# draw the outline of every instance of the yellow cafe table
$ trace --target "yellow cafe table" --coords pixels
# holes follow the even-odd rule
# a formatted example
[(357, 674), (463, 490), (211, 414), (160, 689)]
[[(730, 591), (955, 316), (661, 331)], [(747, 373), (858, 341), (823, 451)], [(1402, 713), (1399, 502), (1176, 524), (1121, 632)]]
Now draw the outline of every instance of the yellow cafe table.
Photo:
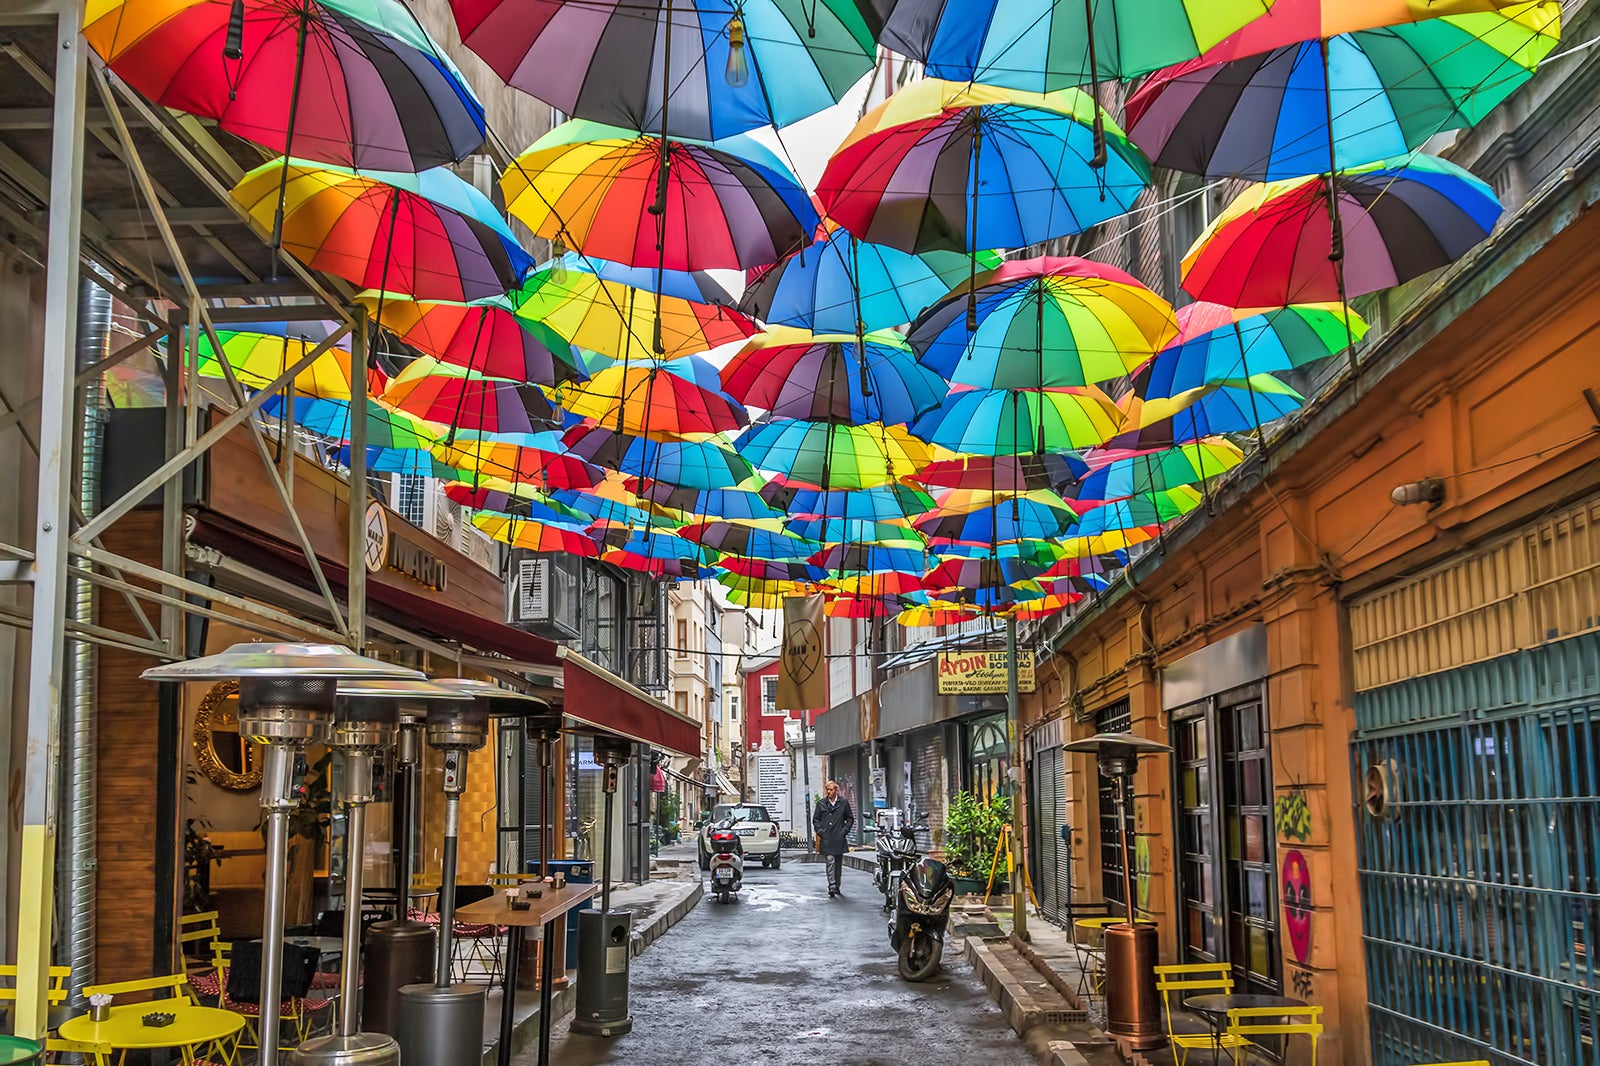
[[(180, 1000), (167, 999), (111, 1006), (107, 1020), (95, 1023), (87, 1014), (74, 1017), (60, 1025), (59, 1034), (63, 1039), (108, 1045), (116, 1050), (178, 1049), (186, 1066), (194, 1063), (196, 1050), (235, 1035), (243, 1029), (246, 1021), (244, 1015), (224, 1009), (194, 1005)], [(153, 1012), (169, 1013), (175, 1016), (171, 1024), (163, 1026), (145, 1025), (143, 1017)]]

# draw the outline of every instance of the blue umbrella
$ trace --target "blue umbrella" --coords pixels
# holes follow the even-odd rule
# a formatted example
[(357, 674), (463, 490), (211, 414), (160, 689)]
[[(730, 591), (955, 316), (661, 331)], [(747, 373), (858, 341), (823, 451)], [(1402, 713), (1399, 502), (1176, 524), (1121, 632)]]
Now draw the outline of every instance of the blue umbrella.
[[(369, 447), (367, 451), (367, 467), (370, 473), (387, 473), (429, 477), (441, 480), (456, 480), (462, 476), (462, 472), (436, 459), (428, 449)], [(346, 467), (350, 466), (351, 448), (346, 444), (335, 453), (338, 462)]]
[(1142, 450), (1192, 442), (1221, 434), (1259, 431), (1265, 424), (1299, 409), (1304, 403), (1304, 397), (1271, 375), (1261, 374), (1248, 379), (1220, 382), (1164, 399), (1145, 400), (1140, 410), (1140, 430), (1120, 436), (1107, 445), (1111, 448), (1132, 448)]
[(812, 518), (819, 517), (885, 522), (896, 522), (932, 509), (934, 502), (931, 496), (910, 486), (898, 483), (856, 490), (837, 489), (825, 491), (807, 487), (792, 486), (775, 479), (760, 489), (763, 498), (792, 516)]
[(741, 307), (769, 324), (807, 328), (818, 333), (852, 333), (860, 326), (865, 332), (906, 325), (976, 269), (982, 272), (998, 266), (1001, 258), (993, 252), (978, 252), (976, 268), (969, 257), (950, 252), (928, 252), (916, 256), (887, 246), (866, 243), (825, 221), (826, 234), (808, 247), (773, 266), (752, 271)]
[(588, 461), (631, 475), (649, 478), (683, 488), (706, 489), (734, 488), (750, 479), (755, 472), (751, 464), (735, 452), (722, 440), (658, 442), (615, 432), (610, 429), (581, 423), (566, 433), (565, 439), (570, 452)]
[(922, 547), (923, 539), (915, 530), (903, 525), (856, 518), (796, 518), (785, 522), (785, 529), (794, 535), (827, 544), (852, 543), (871, 543)]
[(1177, 311), (1180, 336), (1135, 376), (1137, 385), (1146, 398), (1168, 397), (1220, 381), (1244, 379), (1252, 375), (1293, 370), (1340, 352), (1366, 334), (1368, 325), (1354, 312), (1338, 304), (1306, 304), (1259, 311), (1243, 310), (1198, 301)]

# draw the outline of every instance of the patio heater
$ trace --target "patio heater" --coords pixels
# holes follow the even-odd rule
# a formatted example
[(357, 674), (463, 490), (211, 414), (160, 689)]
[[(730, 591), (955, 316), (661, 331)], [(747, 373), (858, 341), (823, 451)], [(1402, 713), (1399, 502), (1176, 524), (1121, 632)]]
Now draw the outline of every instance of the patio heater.
[(490, 711), (486, 701), (475, 700), (430, 705), (425, 726), (426, 744), (443, 754), (443, 791), (445, 799), (445, 821), (439, 895), (439, 924), (433, 984), (413, 984), (400, 988), (398, 1040), (404, 1062), (421, 1064), (472, 1063), (482, 1056), (487, 987), (481, 984), (452, 984), (452, 930), (454, 921), (461, 794), (466, 790), (467, 755), (486, 746)]
[(393, 802), (394, 819), (396, 915), (393, 920), (376, 923), (367, 931), (366, 964), (363, 997), (364, 1024), (368, 1031), (397, 1035), (399, 1014), (399, 990), (407, 985), (429, 981), (434, 973), (436, 931), (432, 925), (410, 919), (411, 879), (415, 863), (414, 844), (419, 796), (418, 781), (426, 706), (421, 702), (401, 701), (395, 751)]
[[(1120, 833), (1127, 922), (1104, 929), (1104, 955), (1107, 1027), (1112, 1034), (1127, 1039), (1135, 1049), (1157, 1048), (1167, 1043), (1162, 1024), (1162, 1011), (1153, 971), (1159, 956), (1159, 936), (1153, 924), (1136, 922), (1133, 868), (1126, 831)], [(1139, 755), (1172, 751), (1169, 745), (1124, 733), (1104, 733), (1063, 745), (1063, 751), (1095, 753), (1100, 772), (1115, 782), (1120, 828), (1126, 829), (1126, 786), (1135, 772)]]
[(361, 906), (364, 884), (365, 808), (373, 798), (373, 760), (395, 741), (402, 702), (423, 711), (434, 701), (463, 701), (470, 697), (427, 681), (394, 681), (368, 680), (341, 682), (338, 688), (338, 710), (327, 745), (344, 758), (344, 798), (346, 821), (344, 842), (345, 908), (337, 1025), (333, 1034), (307, 1041), (289, 1054), (289, 1066), (400, 1066), (400, 1049), (393, 1037), (383, 1032), (360, 1032), (361, 1003), (358, 994), (362, 943)]
[(611, 912), (609, 907), (612, 873), (612, 854), (615, 802), (621, 764), (629, 761), (630, 743), (613, 737), (597, 736), (594, 742), (596, 759), (602, 764), (605, 826), (603, 847), (601, 909), (579, 912), (579, 959), (575, 1011), (570, 1027), (572, 1031), (588, 1035), (615, 1037), (632, 1031), (629, 1003), (631, 911)]
[[(239, 732), (264, 746), (260, 805), (264, 811), (266, 866), (264, 896), (260, 1000), (265, 1012), (280, 1002), (289, 812), (297, 805), (292, 777), (295, 757), (309, 741), (324, 739), (335, 716), (338, 683), (355, 679), (425, 681), (421, 672), (359, 655), (340, 645), (247, 642), (234, 645), (219, 654), (153, 668), (140, 675), (147, 680), (180, 682), (237, 679), (239, 683)], [(276, 1063), (278, 1044), (277, 1025), (260, 1025), (259, 1062)]]

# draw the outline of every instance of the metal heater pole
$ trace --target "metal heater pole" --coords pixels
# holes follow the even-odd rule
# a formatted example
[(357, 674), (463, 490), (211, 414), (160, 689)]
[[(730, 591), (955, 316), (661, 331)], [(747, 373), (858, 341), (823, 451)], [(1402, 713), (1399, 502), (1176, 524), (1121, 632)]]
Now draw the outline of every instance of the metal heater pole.
[[(453, 919), (455, 910), (460, 799), (458, 791), (449, 790), (446, 797), (445, 821), (441, 881), (439, 892), (440, 924), (436, 962), (435, 988), (448, 988), (451, 983), (451, 958)], [(460, 779), (462, 752), (451, 750), (444, 753), (444, 772), (447, 790), (451, 781)]]
[(1126, 903), (1127, 921), (1130, 927), (1135, 926), (1135, 899), (1133, 891), (1134, 880), (1127, 837), (1126, 796), (1129, 775), (1118, 775), (1114, 779), (1117, 790), (1119, 827), (1119, 837), (1121, 845), (1122, 870)]
[(347, 1037), (355, 1035), (360, 1030), (359, 965), (361, 946), (361, 899), (364, 886), (363, 853), (366, 807), (371, 798), (373, 757), (365, 752), (345, 754), (346, 793), (346, 820), (344, 850), (346, 893), (346, 909), (343, 933), (338, 1035)]
[(612, 875), (613, 822), (616, 792), (618, 787), (618, 769), (615, 760), (608, 757), (605, 766), (603, 781), (605, 822), (604, 845), (605, 850), (602, 869), (602, 895), (601, 912), (608, 915), (611, 889)]
[(267, 864), (264, 891), (263, 931), (260, 987), (259, 1062), (269, 1064), (277, 1063), (279, 1006), (281, 1002), (281, 972), (287, 867), (287, 821), (294, 803), (290, 797), (292, 773), (296, 746), (279, 741), (264, 744), (262, 799), (266, 825), (265, 843)]
[(541, 737), (539, 748), (540, 769), (540, 879), (549, 878), (548, 864), (550, 849), (550, 838), (554, 831), (554, 821), (550, 810), (552, 785), (553, 743), (549, 737)]
[(1010, 754), (1011, 772), (1012, 902), (1012, 917), (1014, 933), (1024, 941), (1028, 941), (1023, 844), (1022, 808), (1023, 792), (1023, 764), (1021, 756), (1021, 736), (1017, 636), (1015, 615), (1009, 615), (1006, 621), (1007, 671), (1008, 679), (1008, 743)]

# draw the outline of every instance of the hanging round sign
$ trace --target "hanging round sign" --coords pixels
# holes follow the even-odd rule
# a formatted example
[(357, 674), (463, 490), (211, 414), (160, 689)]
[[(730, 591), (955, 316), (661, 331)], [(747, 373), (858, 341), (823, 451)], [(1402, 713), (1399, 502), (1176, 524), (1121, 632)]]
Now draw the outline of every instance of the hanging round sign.
[(386, 511), (382, 503), (375, 500), (369, 503), (365, 513), (365, 544), (364, 559), (367, 571), (375, 573), (383, 569), (389, 554), (389, 532)]

